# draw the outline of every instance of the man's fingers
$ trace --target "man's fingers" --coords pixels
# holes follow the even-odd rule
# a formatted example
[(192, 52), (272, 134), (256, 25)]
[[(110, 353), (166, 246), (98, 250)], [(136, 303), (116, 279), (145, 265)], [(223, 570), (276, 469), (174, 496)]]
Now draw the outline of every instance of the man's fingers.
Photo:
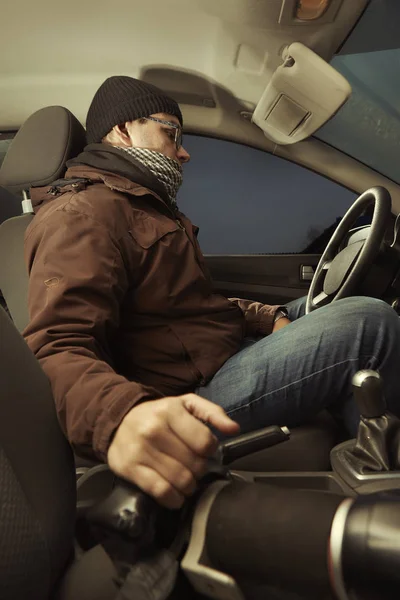
[(199, 455), (204, 457), (212, 455), (216, 450), (218, 446), (218, 440), (212, 433), (207, 425), (211, 425), (226, 435), (239, 433), (239, 426), (226, 415), (222, 408), (195, 394), (188, 394), (181, 397), (182, 411), (172, 411), (169, 415), (169, 424), (173, 432), (192, 450)]
[(153, 444), (154, 449), (164, 454), (169, 456), (179, 462), (184, 467), (191, 472), (195, 479), (199, 479), (206, 473), (208, 466), (207, 460), (189, 448), (173, 431), (169, 429), (169, 435), (162, 436), (155, 440)]
[(181, 411), (169, 414), (169, 425), (174, 434), (197, 455), (205, 458), (214, 454), (218, 446), (218, 441), (207, 426), (187, 411), (187, 410), (182, 404)]
[[(135, 445), (125, 454), (119, 474), (137, 485), (163, 503), (168, 502), (170, 497), (175, 497), (174, 491), (178, 493), (179, 497), (189, 497), (196, 490), (197, 482), (193, 472), (183, 464), (181, 460), (171, 456), (168, 450), (168, 445), (173, 445), (174, 439), (172, 432), (165, 437), (167, 452), (160, 451), (155, 445), (146, 445), (145, 452), (139, 445)], [(207, 462), (192, 453), (194, 460), (192, 460), (192, 469), (196, 470), (194, 465)], [(171, 488), (164, 489), (167, 483)], [(168, 500), (163, 500), (165, 494)], [(186, 452), (191, 453), (187, 447)], [(163, 481), (158, 481), (159, 477)], [(176, 499), (172, 503), (176, 503)]]
[(156, 500), (161, 505), (169, 509), (179, 509), (183, 505), (185, 498), (184, 494), (180, 493), (171, 483), (161, 476), (160, 473), (145, 465), (136, 465), (133, 472), (125, 474), (125, 478), (128, 479), (133, 483)]
[(195, 394), (188, 394), (183, 397), (183, 403), (187, 411), (200, 420), (212, 426), (217, 429), (222, 433), (228, 435), (234, 435), (239, 433), (240, 429), (239, 424), (232, 420), (226, 413), (222, 407), (210, 401)]
[(155, 471), (164, 479), (168, 482), (179, 492), (187, 496), (192, 495), (196, 488), (196, 480), (191, 471), (182, 464), (182, 462), (177, 460), (170, 455), (152, 448), (153, 449), (147, 451), (146, 459), (141, 463)]

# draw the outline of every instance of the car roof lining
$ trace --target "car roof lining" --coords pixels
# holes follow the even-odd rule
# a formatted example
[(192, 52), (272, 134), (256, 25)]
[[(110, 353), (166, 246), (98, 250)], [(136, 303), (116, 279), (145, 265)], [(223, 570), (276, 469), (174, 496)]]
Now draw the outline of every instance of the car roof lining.
[(0, 38), (0, 84), (2, 99), (0, 129), (16, 128), (31, 114), (46, 105), (64, 105), (83, 122), (93, 94), (102, 81), (110, 75), (123, 74), (139, 77), (162, 87), (180, 100), (195, 106), (210, 106), (213, 102), (224, 111), (231, 111), (230, 95), (249, 109), (253, 109), (260, 98), (273, 72), (280, 63), (282, 48), (296, 41), (302, 42), (327, 60), (331, 59), (362, 13), (369, 0), (332, 1), (341, 5), (332, 22), (306, 24), (295, 20), (280, 22), (281, 13), (296, 0), (163, 0), (148, 0), (144, 3), (137, 0), (118, 0), (112, 4), (104, 0), (75, 0), (55, 5), (53, 0), (20, 0), (8, 6), (7, 21), (19, 26), (3, 28)]
[(301, 41), (328, 60), (346, 39), (368, 4), (368, 0), (354, 0), (342, 3), (334, 22), (321, 25), (278, 24), (277, 15), (287, 0), (217, 0), (149, 0), (145, 3), (134, 0), (117, 0), (117, 5), (103, 0), (74, 0), (55, 6), (53, 0), (20, 0), (8, 6), (7, 21), (15, 26), (3, 27), (0, 39), (0, 86), (1, 92), (0, 131), (15, 130), (36, 110), (52, 104), (66, 106), (84, 123), (88, 106), (98, 85), (110, 74), (124, 74), (139, 77), (163, 88), (182, 104), (186, 132), (230, 140), (274, 153), (318, 172), (358, 192), (376, 184), (386, 185), (392, 194), (394, 209), (400, 213), (400, 187), (352, 158), (313, 138), (289, 147), (277, 146), (266, 138), (260, 129), (249, 122), (248, 117), (263, 92), (272, 72), (279, 65), (282, 47), (294, 41)]

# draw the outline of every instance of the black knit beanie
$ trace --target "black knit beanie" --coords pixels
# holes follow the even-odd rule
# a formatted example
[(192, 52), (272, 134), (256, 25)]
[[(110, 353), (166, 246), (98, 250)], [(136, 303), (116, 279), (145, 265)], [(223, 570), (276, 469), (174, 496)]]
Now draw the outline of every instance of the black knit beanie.
[(182, 115), (178, 103), (155, 86), (127, 76), (113, 76), (105, 80), (96, 93), (89, 108), (86, 124), (86, 135), (88, 144), (100, 142), (112, 129), (116, 125), (158, 113), (166, 113), (176, 116), (183, 126)]

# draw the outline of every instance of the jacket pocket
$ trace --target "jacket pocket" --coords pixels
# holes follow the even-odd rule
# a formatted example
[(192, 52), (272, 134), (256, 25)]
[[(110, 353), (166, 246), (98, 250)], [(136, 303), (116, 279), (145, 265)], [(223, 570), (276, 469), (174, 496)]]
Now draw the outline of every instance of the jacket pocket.
[(129, 233), (134, 240), (138, 243), (138, 245), (145, 249), (149, 248), (165, 236), (180, 229), (178, 223), (170, 219), (156, 219), (148, 215), (146, 218), (136, 220), (133, 227), (129, 231)]

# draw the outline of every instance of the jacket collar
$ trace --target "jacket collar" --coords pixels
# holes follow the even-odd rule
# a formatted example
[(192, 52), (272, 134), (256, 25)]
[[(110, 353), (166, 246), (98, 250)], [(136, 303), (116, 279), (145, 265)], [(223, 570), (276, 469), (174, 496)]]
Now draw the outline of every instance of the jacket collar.
[(118, 149), (105, 144), (89, 144), (81, 154), (67, 163), (68, 169), (63, 179), (56, 181), (49, 185), (30, 189), (32, 203), (36, 212), (45, 204), (64, 193), (80, 191), (92, 183), (103, 183), (112, 190), (137, 196), (151, 195), (164, 205), (169, 213), (175, 213), (171, 207), (166, 190), (154, 175), (143, 165), (132, 157)]
[(126, 192), (130, 193), (139, 186), (151, 191), (162, 198), (167, 204), (169, 201), (167, 191), (165, 187), (148, 168), (129, 154), (108, 144), (97, 143), (86, 146), (83, 151), (75, 158), (67, 162), (68, 170), (65, 177), (76, 176), (75, 167), (85, 167), (98, 173), (107, 173), (107, 178), (108, 184), (105, 179), (104, 184), (108, 185), (112, 179), (112, 175), (119, 176), (131, 184), (120, 181), (120, 187)]
[(129, 194), (133, 196), (140, 196), (151, 195), (165, 207), (170, 213), (172, 210), (168, 203), (159, 195), (152, 190), (117, 174), (87, 167), (83, 165), (71, 167), (66, 173), (64, 179), (53, 182), (50, 185), (38, 187), (34, 187), (30, 189), (30, 195), (35, 214), (44, 205), (65, 193), (76, 193), (82, 191), (89, 185), (97, 183), (102, 183), (112, 190)]

